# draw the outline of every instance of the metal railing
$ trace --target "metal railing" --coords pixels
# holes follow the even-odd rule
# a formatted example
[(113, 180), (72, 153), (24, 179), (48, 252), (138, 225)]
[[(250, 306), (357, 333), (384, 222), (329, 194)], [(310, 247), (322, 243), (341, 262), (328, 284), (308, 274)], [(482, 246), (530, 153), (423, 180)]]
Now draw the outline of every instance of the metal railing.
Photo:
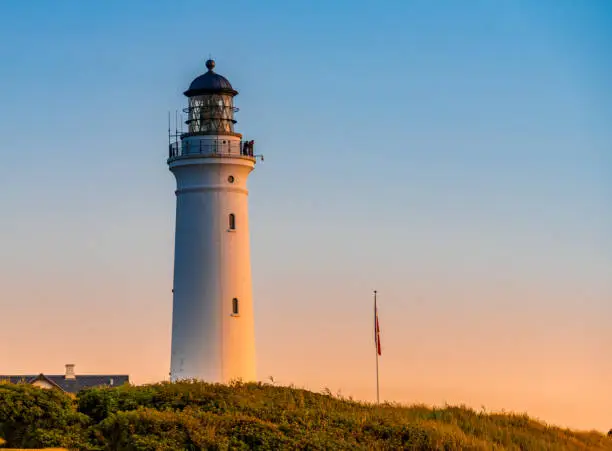
[(217, 157), (244, 158), (254, 160), (262, 157), (253, 153), (253, 143), (249, 141), (232, 141), (226, 140), (204, 141), (194, 141), (184, 140), (170, 143), (169, 148), (169, 159), (192, 156), (207, 157)]

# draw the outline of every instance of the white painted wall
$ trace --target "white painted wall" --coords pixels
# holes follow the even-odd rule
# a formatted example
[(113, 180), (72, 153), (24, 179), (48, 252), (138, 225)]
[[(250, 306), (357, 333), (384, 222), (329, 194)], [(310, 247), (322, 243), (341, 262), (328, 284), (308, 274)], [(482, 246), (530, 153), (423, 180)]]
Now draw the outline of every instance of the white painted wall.
[[(247, 179), (255, 164), (252, 160), (243, 158), (189, 158), (170, 161), (170, 168), (177, 180), (177, 196), (171, 366), (171, 380), (192, 378), (214, 382), (228, 382), (233, 379), (256, 380), (253, 309), (248, 219), (248, 202)], [(237, 230), (229, 231), (229, 213), (235, 214)], [(232, 315), (232, 298), (239, 299), (239, 316)], [(227, 181), (230, 175), (234, 177), (234, 184)], [(233, 137), (222, 137), (226, 139), (239, 140)]]

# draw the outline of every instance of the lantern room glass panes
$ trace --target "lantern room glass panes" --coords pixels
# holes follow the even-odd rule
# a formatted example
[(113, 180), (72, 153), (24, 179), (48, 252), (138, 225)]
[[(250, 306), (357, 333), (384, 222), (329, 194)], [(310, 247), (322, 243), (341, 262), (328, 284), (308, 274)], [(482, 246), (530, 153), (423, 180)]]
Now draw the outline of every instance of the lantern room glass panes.
[(190, 133), (221, 133), (225, 132), (234, 133), (234, 121), (233, 117), (234, 109), (232, 96), (225, 94), (210, 94), (191, 97), (189, 98), (188, 117), (187, 121)]

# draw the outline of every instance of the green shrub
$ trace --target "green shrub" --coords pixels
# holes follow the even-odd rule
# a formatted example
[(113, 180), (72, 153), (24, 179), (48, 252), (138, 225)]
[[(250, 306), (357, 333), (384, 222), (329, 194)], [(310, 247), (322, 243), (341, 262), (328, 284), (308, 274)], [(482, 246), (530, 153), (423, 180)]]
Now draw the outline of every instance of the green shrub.
[(85, 448), (87, 441), (87, 427), (90, 419), (85, 415), (78, 413), (75, 408), (73, 399), (57, 390), (45, 390), (25, 384), (4, 384), (0, 385), (0, 434), (6, 441), (6, 446), (20, 448), (53, 447)]
[(421, 405), (409, 407), (392, 404), (372, 405), (299, 389), (261, 384), (236, 383), (227, 385), (187, 382), (91, 389), (79, 393), (76, 399), (54, 390), (43, 390), (25, 385), (0, 384), (0, 436), (7, 438), (7, 445), (24, 447), (60, 446), (87, 451), (102, 450), (136, 451), (147, 450), (262, 450), (285, 449), (308, 450), (377, 450), (400, 449), (427, 450), (612, 450), (612, 440), (598, 432), (577, 432), (549, 426), (521, 414), (489, 414), (461, 406), (431, 408)]

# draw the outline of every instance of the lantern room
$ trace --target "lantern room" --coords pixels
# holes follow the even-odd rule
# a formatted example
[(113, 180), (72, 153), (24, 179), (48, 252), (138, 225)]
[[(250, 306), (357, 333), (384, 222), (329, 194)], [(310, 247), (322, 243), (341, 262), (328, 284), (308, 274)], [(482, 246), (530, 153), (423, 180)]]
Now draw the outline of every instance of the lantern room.
[(209, 59), (206, 63), (207, 72), (193, 80), (188, 90), (183, 93), (189, 100), (188, 107), (184, 110), (187, 115), (188, 135), (240, 135), (234, 132), (234, 113), (239, 110), (233, 106), (233, 99), (238, 93), (226, 78), (214, 72), (215, 62)]

